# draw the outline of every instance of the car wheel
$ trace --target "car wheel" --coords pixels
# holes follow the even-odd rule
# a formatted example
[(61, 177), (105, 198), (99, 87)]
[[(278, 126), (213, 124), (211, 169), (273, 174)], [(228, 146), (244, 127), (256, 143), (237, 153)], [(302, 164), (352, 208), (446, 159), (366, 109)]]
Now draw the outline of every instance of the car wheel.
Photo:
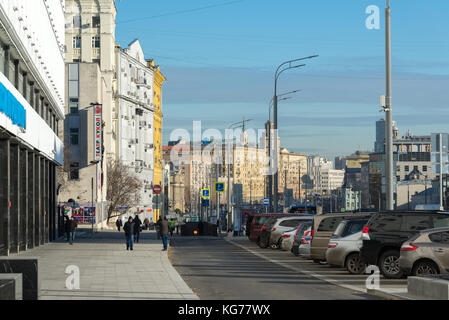
[(361, 274), (365, 272), (366, 266), (361, 260), (359, 254), (357, 253), (351, 253), (346, 259), (346, 267), (349, 273), (354, 274)]
[(314, 264), (315, 263), (318, 263), (319, 264), (321, 260), (315, 259), (313, 259)]
[(291, 252), (292, 252), (294, 256), (298, 257), (299, 256), (299, 252), (295, 250), (292, 249)]
[(279, 244), (277, 243), (272, 243), (271, 245), (270, 243), (270, 248), (273, 249), (278, 249), (279, 248)]
[(403, 274), (404, 273), (400, 270), (399, 263), (399, 258), (400, 254), (398, 251), (394, 250), (389, 250), (382, 254), (380, 258), (379, 267), (381, 272), (384, 276), (384, 277), (392, 279), (398, 279), (402, 278)]
[(412, 274), (414, 276), (433, 275), (439, 273), (437, 268), (433, 262), (427, 261), (421, 261), (423, 262), (419, 262), (413, 267)]
[(258, 242), (257, 242), (259, 247), (262, 248), (266, 248), (267, 246), (263, 243), (262, 242), (260, 238), (259, 238)]

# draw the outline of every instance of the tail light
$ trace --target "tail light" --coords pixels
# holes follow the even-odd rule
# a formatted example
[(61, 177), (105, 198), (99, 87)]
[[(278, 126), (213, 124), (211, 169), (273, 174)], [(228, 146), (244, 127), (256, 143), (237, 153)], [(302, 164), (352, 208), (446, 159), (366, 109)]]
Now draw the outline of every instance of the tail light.
[(284, 238), (289, 238), (290, 236), (290, 234), (286, 234), (281, 236)]
[(314, 235), (314, 229), (311, 229), (311, 241), (313, 239)]
[(304, 238), (301, 239), (301, 244), (309, 244), (311, 243)]
[(276, 230), (275, 226), (274, 229), (273, 227), (271, 231), (275, 231)]
[(417, 249), (418, 248), (417, 246), (410, 242), (411, 243), (405, 244), (401, 247), (401, 251), (413, 251)]
[(334, 242), (330, 242), (328, 245), (328, 248), (334, 248), (338, 246), (338, 243)]
[(370, 230), (369, 226), (365, 226), (362, 230), (362, 237), (361, 235), (362, 240), (370, 240), (369, 234), (369, 230)]
[(262, 231), (266, 230), (266, 226), (264, 226), (261, 228), (261, 232)]

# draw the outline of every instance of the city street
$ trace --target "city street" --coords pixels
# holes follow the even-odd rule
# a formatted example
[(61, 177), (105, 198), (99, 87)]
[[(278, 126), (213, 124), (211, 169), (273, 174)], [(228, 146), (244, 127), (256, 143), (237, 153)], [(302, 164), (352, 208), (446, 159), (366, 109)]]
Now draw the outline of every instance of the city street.
[[(169, 258), (175, 268), (193, 291), (202, 299), (253, 299), (258, 300), (275, 299), (279, 300), (310, 299), (324, 299), (328, 300), (345, 299), (375, 299), (377, 298), (361, 292), (366, 276), (353, 276), (340, 270), (320, 265), (316, 265), (312, 262), (303, 260), (288, 253), (276, 250), (258, 248), (256, 244), (250, 242), (245, 238), (235, 239), (231, 241), (223, 240), (196, 240), (177, 238), (169, 253)], [(323, 277), (328, 277), (340, 283), (336, 285), (312, 276), (309, 272), (314, 272)], [(342, 284), (357, 287), (360, 291), (343, 288)], [(389, 284), (397, 284), (405, 282), (405, 280), (389, 281)], [(244, 249), (252, 250), (259, 255), (248, 252)], [(297, 271), (291, 270), (293, 266)], [(381, 281), (382, 285), (387, 284)]]

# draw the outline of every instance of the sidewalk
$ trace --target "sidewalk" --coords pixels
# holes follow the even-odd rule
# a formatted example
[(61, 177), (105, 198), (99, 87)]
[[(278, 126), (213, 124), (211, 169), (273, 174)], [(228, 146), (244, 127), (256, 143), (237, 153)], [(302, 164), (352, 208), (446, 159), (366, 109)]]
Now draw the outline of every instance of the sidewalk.
[[(56, 242), (21, 253), (17, 256), (39, 258), (39, 284), (41, 291), (40, 300), (72, 300), (76, 299), (89, 300), (123, 300), (158, 299), (162, 300), (173, 299), (199, 299), (186, 284), (169, 262), (167, 252), (161, 251), (162, 244), (153, 231), (144, 231), (141, 235), (140, 243), (135, 243), (133, 251), (127, 251), (123, 232), (109, 231), (100, 232), (93, 234), (86, 230), (80, 230), (75, 241), (74, 245), (69, 245), (65, 240)], [(66, 267), (71, 265), (78, 266), (80, 271), (80, 290), (70, 290), (66, 288), (66, 280), (68, 276), (65, 272)]]

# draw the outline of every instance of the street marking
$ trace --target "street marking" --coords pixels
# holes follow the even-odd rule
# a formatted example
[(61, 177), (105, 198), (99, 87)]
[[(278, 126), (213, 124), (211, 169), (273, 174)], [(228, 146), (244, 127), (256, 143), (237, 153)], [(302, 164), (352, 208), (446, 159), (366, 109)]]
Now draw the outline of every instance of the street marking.
[(342, 284), (338, 281), (316, 273), (309, 271), (296, 268), (278, 260), (275, 260), (267, 257), (246, 247), (231, 240), (226, 239), (224, 240), (228, 242), (249, 252), (259, 257), (272, 263), (277, 264), (283, 267), (291, 270), (297, 272), (303, 273), (338, 286), (347, 289), (359, 292), (366, 294), (369, 292), (356, 286), (350, 285)]

